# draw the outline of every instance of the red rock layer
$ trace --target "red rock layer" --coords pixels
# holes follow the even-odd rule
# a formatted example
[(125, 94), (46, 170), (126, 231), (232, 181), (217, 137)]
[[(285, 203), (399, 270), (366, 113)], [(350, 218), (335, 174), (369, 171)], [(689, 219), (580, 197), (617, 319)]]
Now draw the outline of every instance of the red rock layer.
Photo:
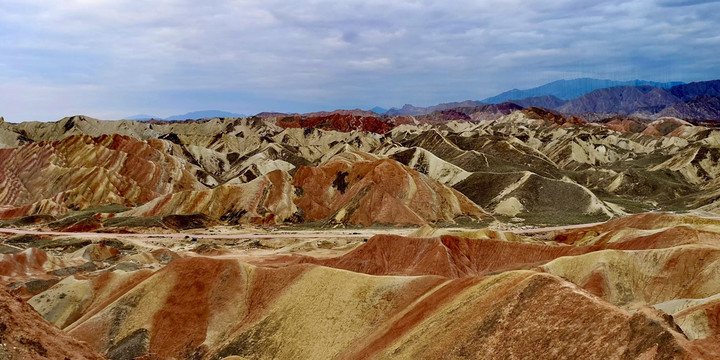
[(69, 136), (61, 141), (35, 143), (17, 148), (0, 150), (0, 218), (12, 218), (39, 213), (57, 215), (66, 213), (73, 209), (84, 209), (112, 203), (131, 205), (147, 202), (161, 195), (184, 190), (195, 190), (204, 188), (187, 169), (185, 163), (167, 154), (169, 143), (159, 140), (144, 141), (118, 135), (94, 137), (85, 135)]
[[(299, 276), (309, 269), (306, 264), (279, 269), (258, 268), (250, 275), (239, 262), (229, 259), (215, 259), (204, 257), (178, 259), (153, 275), (148, 280), (155, 286), (147, 286), (136, 278), (121, 297), (113, 296), (98, 306), (91, 307), (93, 311), (82, 316), (76, 323), (69, 327), (71, 335), (86, 340), (96, 348), (112, 353), (122, 348), (126, 338), (115, 338), (120, 326), (139, 326), (142, 333), (149, 331), (147, 339), (136, 344), (138, 354), (149, 353), (156, 358), (184, 358), (204, 355), (207, 351), (207, 345), (203, 345), (211, 322), (216, 314), (237, 306), (247, 306), (249, 311), (244, 318), (225, 319), (237, 326), (256, 320), (258, 315)], [(132, 307), (147, 306), (148, 302), (155, 303), (150, 318), (132, 318)], [(120, 314), (114, 309), (119, 304), (128, 307), (128, 312)], [(168, 287), (166, 291), (155, 293), (155, 287)], [(237, 304), (238, 299), (243, 299), (247, 304)], [(127, 337), (132, 338), (136, 331)]]
[[(61, 269), (77, 267), (87, 263), (87, 260), (80, 258), (64, 259), (50, 255), (44, 251), (36, 248), (29, 248), (23, 251), (13, 254), (0, 254), (0, 286), (4, 283), (11, 285), (11, 289), (13, 294), (27, 300), (36, 294), (60, 280), (60, 276), (54, 274), (53, 272)], [(34, 290), (28, 289), (28, 282), (32, 285), (33, 281), (35, 286), (31, 286)]]
[[(52, 296), (43, 297), (44, 315), (61, 311), (65, 316), (56, 323), (74, 336), (113, 358), (120, 355), (214, 359), (234, 355), (251, 358), (329, 358), (352, 359), (420, 358), (657, 359), (718, 359), (718, 302), (714, 295), (720, 291), (715, 278), (720, 250), (704, 243), (655, 249), (657, 241), (609, 241), (594, 245), (569, 245), (501, 240), (498, 233), (486, 232), (490, 238), (472, 239), (446, 235), (438, 238), (412, 238), (379, 234), (343, 256), (322, 259), (298, 256), (262, 258), (251, 265), (239, 261), (232, 251), (198, 251), (192, 254), (169, 254), (170, 264), (158, 271), (144, 269), (132, 275), (121, 271), (87, 273), (57, 284), (48, 293), (84, 293), (82, 305), (70, 304)], [(712, 220), (665, 215), (618, 220), (625, 226), (682, 229), (692, 222), (696, 228), (712, 224)], [(677, 300), (710, 299), (678, 315), (682, 328), (695, 330), (690, 341), (670, 317), (646, 306)], [(631, 234), (634, 228), (616, 229), (610, 222), (596, 227)]]
[(284, 128), (319, 128), (325, 130), (332, 130), (345, 132), (356, 131), (365, 131), (383, 134), (392, 129), (392, 125), (373, 116), (365, 116), (349, 114), (335, 113), (322, 116), (311, 116), (293, 115), (279, 118), (276, 124)]
[(601, 247), (556, 246), (485, 239), (470, 239), (446, 235), (439, 238), (415, 238), (392, 235), (376, 235), (367, 242), (349, 253), (340, 257), (327, 259), (307, 259), (303, 260), (337, 268), (373, 275), (437, 275), (449, 278), (457, 278), (483, 275), (504, 270), (530, 269), (562, 256), (579, 255), (602, 249)]
[(123, 348), (135, 356), (150, 355), (156, 358), (221, 358), (233, 355), (254, 358), (328, 358), (355, 359), (380, 358), (526, 358), (549, 359), (598, 358), (609, 359), (712, 359), (718, 349), (697, 346), (678, 332), (672, 321), (651, 310), (642, 310), (634, 314), (619, 309), (556, 276), (528, 271), (512, 271), (491, 277), (472, 277), (450, 280), (438, 276), (402, 277), (374, 277), (309, 265), (293, 265), (278, 269), (248, 268), (234, 260), (197, 257), (177, 260), (136, 286), (103, 310), (83, 319), (69, 333), (112, 355)]
[[(376, 235), (360, 246), (345, 255), (336, 258), (320, 259), (305, 257), (275, 258), (265, 264), (281, 264), (285, 262), (306, 262), (373, 275), (437, 275), (449, 278), (480, 276), (500, 271), (523, 269), (534, 269), (543, 264), (563, 256), (576, 256), (603, 250), (642, 250), (672, 247), (673, 245), (660, 243), (654, 238), (642, 237), (620, 242), (581, 246), (549, 245), (490, 239), (472, 239), (447, 235), (436, 238), (416, 238), (393, 235)], [(678, 266), (688, 271), (698, 266), (686, 264), (702, 258), (714, 258), (715, 248), (698, 248), (675, 252), (668, 266)], [(658, 234), (673, 239), (683, 236), (682, 228), (674, 228)], [(708, 233), (706, 241), (720, 244), (720, 237)], [(685, 244), (700, 244), (691, 237)]]
[(564, 244), (575, 245), (579, 243), (597, 245), (613, 249), (635, 250), (646, 249), (657, 249), (690, 244), (716, 246), (720, 245), (717, 233), (711, 229), (720, 224), (718, 220), (688, 216), (681, 216), (664, 213), (646, 213), (627, 216), (598, 225), (564, 231), (554, 236), (553, 241)]
[(0, 358), (5, 359), (102, 359), (105, 358), (85, 343), (77, 340), (67, 335), (63, 332), (45, 321), (32, 307), (0, 288)]
[(534, 107), (530, 107), (521, 111), (529, 117), (533, 119), (542, 119), (558, 125), (564, 126), (571, 125), (584, 125), (588, 123), (583, 120), (573, 116), (574, 117), (567, 118), (558, 113), (552, 112), (545, 109)]
[(21, 279), (28, 276), (41, 275), (46, 273), (44, 266), (48, 259), (47, 253), (39, 249), (31, 248), (16, 254), (8, 254), (0, 255), (0, 276), (7, 278), (11, 278), (15, 280)]
[[(457, 359), (578, 359), (586, 358), (609, 359), (709, 359), (718, 355), (717, 349), (701, 348), (676, 331), (673, 323), (657, 312), (649, 309), (630, 314), (584, 294), (556, 277), (546, 275), (528, 274), (513, 279), (475, 287), (464, 292), (444, 294), (454, 299), (436, 312), (423, 314), (425, 318), (416, 324), (408, 323), (403, 319), (389, 327), (381, 327), (377, 332), (358, 342), (351, 353), (338, 356), (345, 359), (390, 358)], [(419, 306), (428, 306), (439, 299), (423, 299)]]
[(682, 311), (674, 316), (677, 322), (682, 322), (685, 318), (694, 316), (697, 317), (698, 313), (701, 313), (706, 321), (705, 325), (708, 332), (707, 337), (698, 341), (706, 347), (717, 347), (720, 342), (720, 299), (715, 299), (690, 308)]
[(459, 216), (483, 217), (485, 212), (457, 191), (393, 160), (374, 158), (366, 154), (366, 160), (338, 157), (321, 166), (315, 167), (302, 167), (297, 171), (293, 180), (293, 185), (301, 189), (302, 194), (296, 201), (297, 206), (304, 211), (305, 220), (312, 221), (327, 220), (331, 222), (357, 224), (369, 226), (375, 223), (396, 224), (424, 224), (437, 221), (452, 221)]
[(178, 192), (160, 197), (146, 204), (120, 214), (117, 216), (138, 216), (143, 217), (163, 215), (178, 215), (201, 214), (230, 223), (245, 223), (276, 224), (301, 220), (296, 207), (293, 203), (294, 189), (291, 184), (291, 178), (287, 173), (280, 170), (275, 170), (250, 182), (237, 185), (222, 185), (211, 190)]

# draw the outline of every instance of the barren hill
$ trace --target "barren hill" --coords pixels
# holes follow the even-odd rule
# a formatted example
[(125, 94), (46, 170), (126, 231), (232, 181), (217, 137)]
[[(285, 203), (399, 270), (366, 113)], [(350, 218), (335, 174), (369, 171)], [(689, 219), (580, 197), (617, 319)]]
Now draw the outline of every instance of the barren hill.
[[(312, 359), (337, 358), (507, 358), (570, 359), (581, 357), (612, 359), (715, 359), (718, 355), (717, 301), (720, 288), (717, 277), (720, 254), (720, 221), (711, 219), (667, 214), (643, 214), (576, 229), (558, 229), (522, 234), (488, 230), (467, 231), (421, 228), (415, 236), (377, 235), (364, 242), (338, 239), (316, 248), (317, 238), (300, 250), (295, 243), (270, 238), (262, 242), (226, 242), (208, 237), (196, 243), (184, 239), (158, 246), (159, 234), (141, 238), (116, 235), (114, 240), (55, 238), (39, 235), (4, 238), (3, 244), (17, 249), (0, 257), (0, 277), (46, 319), (68, 335), (49, 329), (39, 343), (74, 337), (114, 360), (140, 357), (221, 359), (230, 356), (289, 359), (299, 356)], [(42, 345), (46, 351), (63, 351), (69, 347)], [(51, 326), (36, 322), (33, 332)], [(21, 303), (0, 297), (0, 303)]]
[[(521, 109), (493, 105), (493, 111), (513, 111), (495, 115), (493, 120), (473, 119), (488, 107), (464, 107), (427, 116), (451, 116), (433, 122), (419, 117), (409, 124), (400, 120), (342, 113), (291, 116), (214, 119), (176, 123), (148, 123), (128, 121), (104, 121), (78, 116), (51, 123), (2, 124), (1, 130), (8, 147), (0, 151), (0, 218), (19, 221), (26, 216), (50, 216), (53, 221), (86, 210), (82, 224), (95, 228), (133, 223), (130, 218), (201, 214), (213, 221), (228, 223), (286, 223), (309, 222), (355, 224), (389, 223), (418, 224), (455, 221), (462, 218), (483, 220), (475, 209), (484, 209), (497, 219), (536, 224), (578, 223), (601, 220), (650, 209), (715, 211), (720, 192), (716, 161), (719, 131), (668, 117), (652, 121), (629, 117), (614, 117), (595, 125), (540, 108)], [(374, 174), (373, 187), (353, 188), (354, 178), (346, 178), (354, 197), (330, 195), (337, 173), (350, 171), (337, 165), (359, 160), (384, 165), (360, 178)], [(353, 215), (360, 206), (370, 206), (377, 211), (411, 207), (400, 222), (381, 216), (361, 220)], [(428, 184), (432, 194), (422, 206), (415, 198), (418, 184)], [(90, 219), (89, 210), (110, 205), (124, 207)], [(385, 196), (375, 195), (375, 189), (394, 189)]]

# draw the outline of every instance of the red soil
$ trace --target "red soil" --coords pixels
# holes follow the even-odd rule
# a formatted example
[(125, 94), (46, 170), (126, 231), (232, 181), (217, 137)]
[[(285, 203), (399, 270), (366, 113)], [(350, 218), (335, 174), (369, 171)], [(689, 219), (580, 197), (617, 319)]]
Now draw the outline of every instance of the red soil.
[(236, 319), (239, 328), (258, 319), (266, 308), (306, 271), (313, 267), (309, 265), (300, 265), (285, 267), (280, 269), (264, 268), (256, 268), (250, 278), (237, 261), (226, 259), (215, 259), (207, 257), (195, 257), (176, 260), (161, 271), (170, 274), (176, 281), (161, 310), (153, 316), (152, 335), (150, 341), (150, 353), (161, 358), (178, 357), (185, 357), (195, 354), (202, 354), (208, 350), (200, 346), (205, 340), (209, 318), (224, 307), (238, 306), (233, 302), (240, 298), (245, 298), (249, 311), (244, 319)]
[(29, 305), (11, 295), (5, 289), (0, 289), (0, 344), (0, 358), (7, 359), (103, 359), (105, 358), (85, 343), (74, 339), (48, 323)]
[(469, 239), (446, 235), (439, 238), (414, 238), (391, 235), (376, 235), (367, 242), (344, 256), (327, 259), (317, 259), (307, 258), (303, 261), (310, 261), (321, 265), (374, 275), (437, 275), (449, 278), (457, 278), (471, 276), (478, 276), (499, 271), (534, 268), (561, 256), (578, 255), (603, 249), (599, 247), (553, 246), (483, 239)]
[(347, 359), (366, 359), (383, 350), (394, 343), (404, 335), (415, 328), (431, 314), (435, 312), (444, 305), (448, 303), (467, 289), (481, 282), (483, 279), (479, 277), (472, 277), (468, 278), (452, 280), (447, 282), (424, 298), (420, 302), (416, 304), (405, 314), (396, 321), (389, 324), (379, 329), (370, 336), (344, 352), (338, 356), (338, 358)]
[(0, 276), (12, 277), (16, 280), (33, 275), (45, 275), (46, 272), (43, 267), (48, 258), (47, 254), (42, 250), (34, 248), (29, 249), (15, 254), (10, 254), (0, 255)]
[[(399, 224), (424, 224), (430, 221), (450, 221), (459, 215), (482, 216), (483, 212), (463, 195), (393, 160), (388, 159), (350, 162), (344, 159), (338, 159), (318, 167), (300, 167), (294, 176), (293, 185), (302, 188), (302, 196), (296, 200), (296, 205), (304, 211), (306, 220), (319, 221), (332, 216), (340, 209), (347, 206), (345, 217), (348, 223), (370, 226), (374, 223)], [(460, 209), (454, 209), (448, 204), (447, 197), (458, 197)]]
[(215, 284), (222, 275), (234, 279), (240, 279), (240, 266), (230, 266), (231, 262), (205, 258), (189, 258), (173, 262), (164, 270), (172, 273), (176, 278), (175, 285), (167, 298), (163, 307), (153, 316), (152, 333), (150, 340), (150, 353), (160, 358), (168, 358), (180, 355), (186, 357), (192, 355), (205, 339), (207, 331), (208, 319), (211, 314), (210, 303), (210, 297), (216, 289)]
[(367, 116), (333, 113), (333, 114), (321, 116), (311, 116), (293, 115), (279, 118), (276, 123), (283, 128), (319, 128), (325, 130), (332, 130), (344, 132), (357, 131), (364, 131), (382, 134), (387, 132), (392, 129), (392, 125), (373, 116)]
[[(628, 250), (639, 250), (668, 248), (687, 244), (708, 245), (714, 246), (720, 244), (717, 233), (697, 229), (687, 225), (680, 224), (666, 229), (661, 228), (673, 223), (674, 215), (667, 214), (649, 213), (628, 216), (599, 225), (569, 230), (554, 236), (553, 241), (570, 245), (575, 244), (589, 234), (593, 236), (601, 235), (593, 241), (593, 245), (599, 245), (609, 249)], [(629, 229), (644, 230), (663, 229), (651, 234), (645, 235), (626, 231)], [(709, 219), (698, 219), (702, 222), (717, 222)], [(617, 234), (625, 234), (618, 239)]]
[[(11, 149), (0, 150), (0, 186), (11, 189), (0, 197), (0, 218), (15, 218), (35, 212), (65, 214), (71, 208), (88, 208), (106, 204), (97, 201), (115, 196), (114, 200), (129, 205), (147, 202), (161, 195), (174, 192), (204, 188), (183, 164), (167, 154), (167, 143), (160, 140), (145, 141), (119, 135), (104, 135), (97, 137), (85, 135), (73, 135), (59, 141), (34, 143)], [(32, 210), (40, 200), (51, 200), (39, 209)], [(84, 227), (70, 230), (79, 231), (91, 230), (92, 224)]]

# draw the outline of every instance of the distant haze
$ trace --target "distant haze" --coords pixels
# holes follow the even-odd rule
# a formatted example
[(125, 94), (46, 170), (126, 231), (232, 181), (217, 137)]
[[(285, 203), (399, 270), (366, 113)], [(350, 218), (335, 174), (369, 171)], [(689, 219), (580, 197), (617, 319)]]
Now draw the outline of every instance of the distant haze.
[(245, 115), (263, 111), (304, 112), (342, 108), (387, 109), (408, 104), (426, 106), (450, 101), (481, 100), (512, 89), (529, 89), (561, 79), (591, 78), (626, 81), (638, 79), (663, 83), (673, 81), (690, 82), (720, 78), (717, 56), (720, 52), (720, 2), (704, 0), (558, 1), (401, 1), (354, 0), (286, 1), (172, 0), (160, 2), (71, 0), (60, 2), (37, 0), (4, 0), (0, 2), (0, 114), (8, 121), (53, 121), (72, 114), (84, 114), (103, 119), (118, 119), (136, 114), (164, 117), (205, 109), (216, 109)]
[(193, 119), (212, 118), (235, 117), (243, 117), (248, 115), (216, 110), (205, 110), (203, 111), (199, 111), (189, 112), (184, 114), (174, 115), (167, 117), (163, 117), (155, 115), (141, 114), (130, 116), (123, 117), (124, 119), (131, 120), (148, 120), (152, 119), (159, 120), (180, 120)]
[(517, 100), (532, 97), (551, 95), (563, 100), (570, 100), (581, 96), (594, 90), (612, 87), (625, 86), (640, 86), (647, 85), (657, 87), (669, 88), (682, 83), (674, 82), (661, 83), (638, 80), (621, 82), (617, 81), (583, 78), (584, 79), (564, 80), (560, 80), (535, 88), (524, 90), (513, 89), (493, 97), (481, 100), (486, 103), (500, 103), (511, 100)]

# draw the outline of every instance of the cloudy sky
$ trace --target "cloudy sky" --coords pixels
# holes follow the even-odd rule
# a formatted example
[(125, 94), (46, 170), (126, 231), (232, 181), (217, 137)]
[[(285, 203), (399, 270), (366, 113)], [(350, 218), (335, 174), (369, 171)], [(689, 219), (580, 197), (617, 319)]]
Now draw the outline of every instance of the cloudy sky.
[(250, 114), (265, 111), (303, 112), (341, 108), (370, 108), (374, 106), (430, 105), (442, 102), (484, 98), (512, 88), (529, 88), (562, 78), (593, 77), (619, 80), (694, 81), (720, 78), (720, 2), (709, 0), (559, 1), (502, 0), (448, 1), (420, 0), (203, 0), (0, 0), (0, 113), (8, 121), (51, 121), (78, 113), (111, 120), (143, 112), (162, 117), (196, 110), (215, 109)]

